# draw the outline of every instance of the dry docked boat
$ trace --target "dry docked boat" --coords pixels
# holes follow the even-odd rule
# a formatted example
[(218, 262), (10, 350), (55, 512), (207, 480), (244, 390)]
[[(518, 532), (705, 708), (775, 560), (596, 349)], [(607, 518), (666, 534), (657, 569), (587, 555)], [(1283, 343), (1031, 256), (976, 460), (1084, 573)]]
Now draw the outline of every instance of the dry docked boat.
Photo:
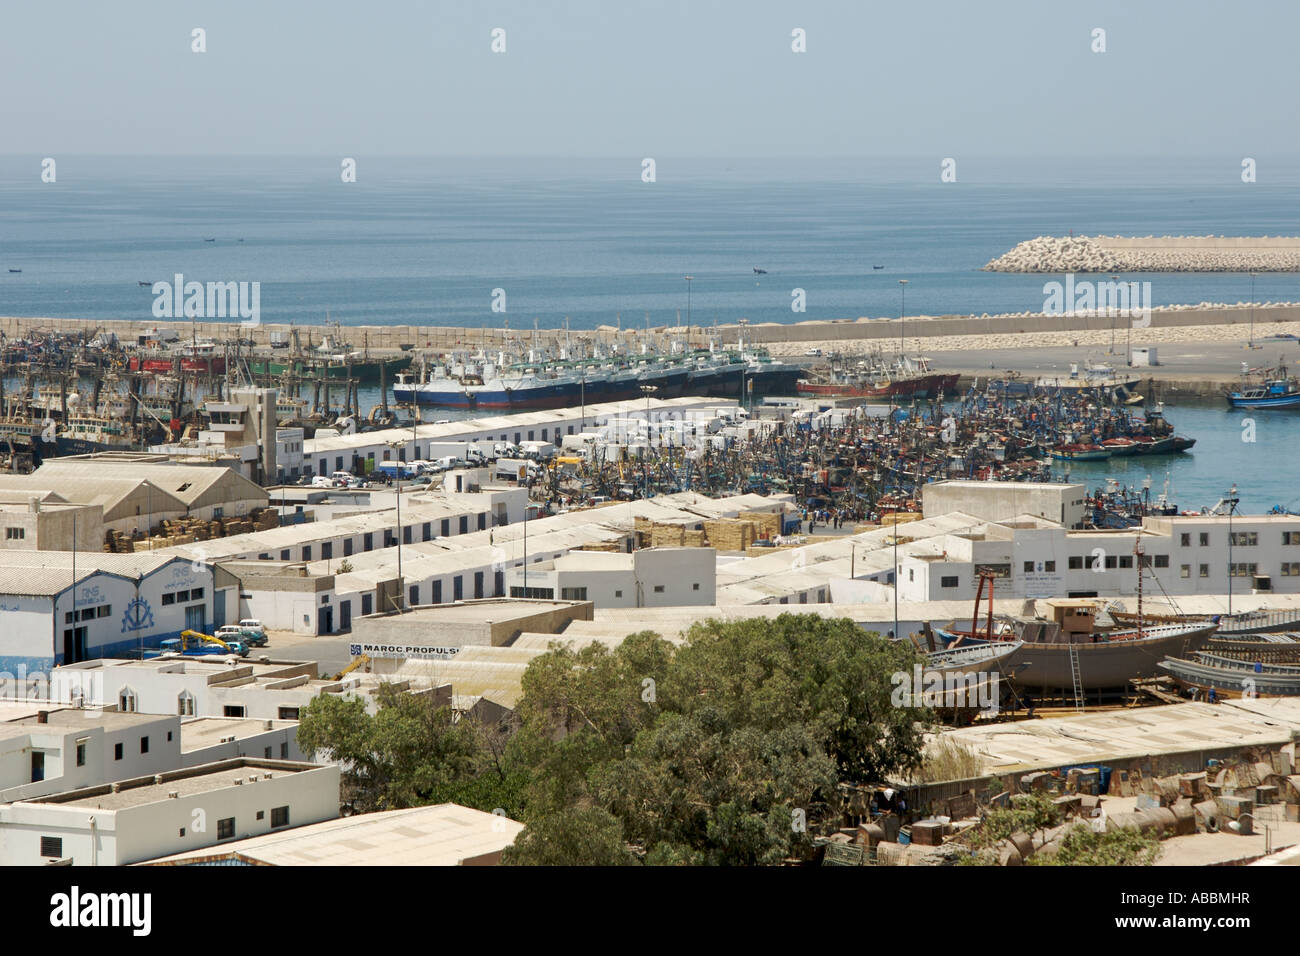
[[(982, 571), (976, 597), (976, 613), (970, 629), (934, 629), (953, 646), (1004, 641), (1023, 641), (1013, 672), (1006, 674), (1013, 685), (1029, 690), (1073, 688), (1084, 690), (1125, 687), (1132, 678), (1156, 676), (1160, 662), (1168, 656), (1183, 656), (1203, 647), (1217, 628), (1215, 620), (1147, 626), (1140, 612), (1137, 628), (1102, 630), (1095, 625), (1100, 602), (1086, 599), (1046, 600), (1051, 620), (1005, 618), (995, 627), (992, 608), (994, 574)], [(978, 628), (979, 606), (986, 581), (988, 585), (988, 613), (983, 631)], [(1139, 605), (1141, 609), (1141, 539), (1134, 549), (1139, 558)]]
[(1182, 687), (1189, 690), (1208, 692), (1212, 689), (1216, 696), (1226, 698), (1249, 697), (1289, 697), (1300, 696), (1300, 666), (1274, 665), (1241, 661), (1203, 653), (1195, 659), (1168, 658), (1158, 665), (1159, 669), (1172, 677)]

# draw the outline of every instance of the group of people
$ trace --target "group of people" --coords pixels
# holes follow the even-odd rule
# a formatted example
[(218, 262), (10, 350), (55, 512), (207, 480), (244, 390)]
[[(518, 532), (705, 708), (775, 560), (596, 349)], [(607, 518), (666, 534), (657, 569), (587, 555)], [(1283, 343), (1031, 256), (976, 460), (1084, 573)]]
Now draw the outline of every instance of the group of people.
[(809, 534), (819, 524), (837, 529), (862, 520), (862, 514), (859, 510), (847, 508), (821, 509), (806, 509), (801, 509), (801, 519)]

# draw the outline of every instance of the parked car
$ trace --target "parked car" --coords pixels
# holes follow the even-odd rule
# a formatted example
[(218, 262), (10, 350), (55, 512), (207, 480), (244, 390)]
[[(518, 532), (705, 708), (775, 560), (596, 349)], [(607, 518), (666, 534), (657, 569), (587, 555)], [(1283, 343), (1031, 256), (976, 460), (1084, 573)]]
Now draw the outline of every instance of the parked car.
[(246, 636), (248, 643), (253, 646), (265, 646), (268, 642), (268, 635), (266, 629), (259, 619), (242, 619), (237, 625)]
[(333, 488), (337, 486), (336, 481), (328, 476), (319, 475), (312, 478), (311, 483), (311, 487), (320, 488)]

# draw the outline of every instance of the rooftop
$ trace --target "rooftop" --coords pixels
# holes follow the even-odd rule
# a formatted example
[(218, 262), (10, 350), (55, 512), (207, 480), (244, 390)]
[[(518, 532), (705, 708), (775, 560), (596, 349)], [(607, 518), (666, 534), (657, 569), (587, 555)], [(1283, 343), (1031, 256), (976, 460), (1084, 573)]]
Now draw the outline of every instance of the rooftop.
[(256, 786), (256, 782), (318, 769), (314, 764), (240, 758), (167, 773), (134, 778), (117, 783), (70, 791), (27, 802), (114, 811), (160, 803), (169, 799), (172, 792), (182, 797), (225, 790), (237, 785)]
[(262, 865), (397, 866), (454, 866), (497, 852), (510, 845), (525, 826), (506, 817), (452, 804), (437, 805), (344, 817), (237, 841), (213, 848), (169, 856), (152, 862), (156, 865), (181, 865), (235, 858)]

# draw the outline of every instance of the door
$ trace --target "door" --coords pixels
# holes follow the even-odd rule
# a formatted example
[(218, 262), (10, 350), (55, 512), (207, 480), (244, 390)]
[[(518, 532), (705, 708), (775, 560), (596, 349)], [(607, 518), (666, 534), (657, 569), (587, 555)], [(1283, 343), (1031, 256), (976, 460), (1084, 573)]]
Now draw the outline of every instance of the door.
[(346, 631), (350, 630), (351, 608), (351, 601), (346, 601), (340, 604), (340, 631)]
[(189, 606), (185, 610), (185, 625), (187, 629), (196, 631), (200, 633), (206, 633), (206, 609), (204, 605)]
[(318, 612), (318, 634), (327, 634), (333, 632), (333, 607), (321, 607)]

